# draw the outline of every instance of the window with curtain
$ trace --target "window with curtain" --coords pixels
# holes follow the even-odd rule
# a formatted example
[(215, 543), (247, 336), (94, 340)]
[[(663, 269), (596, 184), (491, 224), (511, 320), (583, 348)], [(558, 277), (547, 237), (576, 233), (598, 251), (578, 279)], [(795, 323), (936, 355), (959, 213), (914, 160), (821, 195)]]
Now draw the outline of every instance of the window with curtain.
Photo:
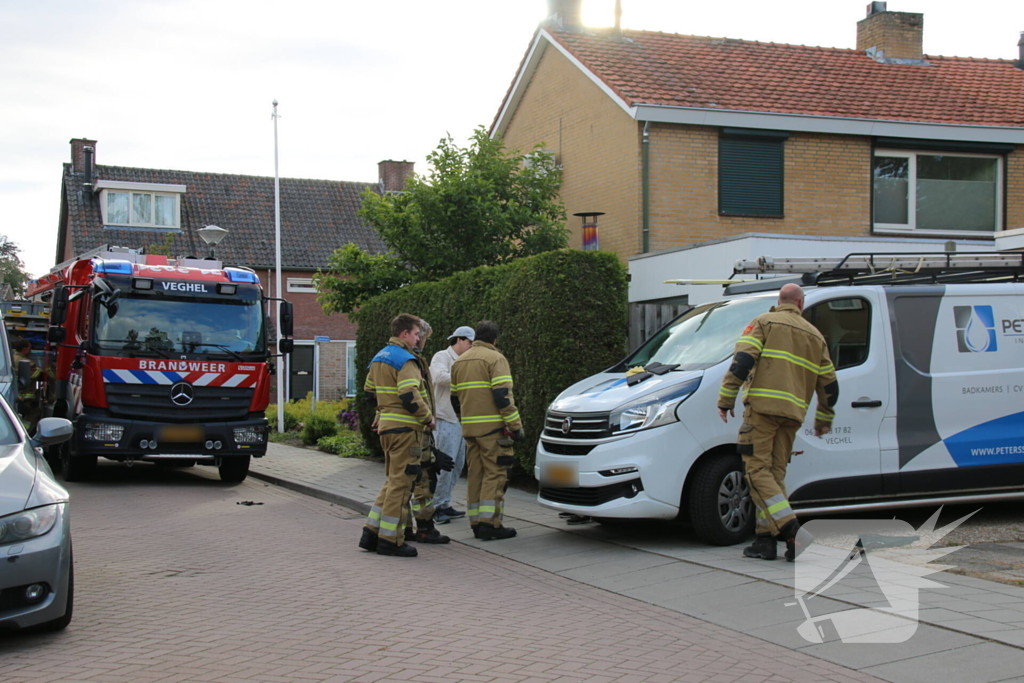
[(999, 156), (886, 150), (876, 150), (873, 162), (873, 222), (875, 230), (961, 232), (993, 232), (999, 229), (1001, 218), (1001, 185), (1002, 161)]
[(179, 203), (177, 195), (148, 192), (132, 192), (104, 189), (101, 205), (104, 209), (103, 224), (113, 226), (179, 228)]

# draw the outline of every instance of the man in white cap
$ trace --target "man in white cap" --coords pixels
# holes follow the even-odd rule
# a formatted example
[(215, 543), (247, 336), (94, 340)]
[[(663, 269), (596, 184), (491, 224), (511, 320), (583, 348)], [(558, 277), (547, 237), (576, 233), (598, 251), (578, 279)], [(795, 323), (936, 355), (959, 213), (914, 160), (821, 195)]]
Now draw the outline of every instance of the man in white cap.
[(460, 326), (448, 337), (449, 347), (435, 354), (431, 362), (430, 371), (433, 381), (434, 404), (436, 408), (437, 429), (434, 433), (435, 446), (453, 458), (455, 464), (453, 470), (439, 472), (434, 499), (435, 510), (434, 521), (440, 524), (447, 523), (452, 519), (464, 517), (466, 513), (451, 507), (451, 497), (456, 482), (460, 476), (465, 464), (466, 446), (459, 421), (451, 405), (451, 367), (455, 360), (472, 346), (475, 337), (474, 328), (467, 326)]

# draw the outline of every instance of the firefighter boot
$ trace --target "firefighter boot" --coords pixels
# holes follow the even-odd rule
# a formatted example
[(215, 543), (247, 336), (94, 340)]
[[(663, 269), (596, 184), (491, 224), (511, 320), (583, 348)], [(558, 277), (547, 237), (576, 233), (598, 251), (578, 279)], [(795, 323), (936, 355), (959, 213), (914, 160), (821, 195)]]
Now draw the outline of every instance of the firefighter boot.
[(753, 544), (744, 549), (743, 554), (745, 557), (756, 558), (767, 560), (776, 560), (777, 554), (776, 539), (770, 534), (757, 534)]
[(516, 536), (517, 531), (513, 528), (501, 526), (496, 527), (491, 524), (481, 522), (474, 527), (474, 534), (477, 539), (486, 540), (500, 540), (510, 538)]
[(418, 554), (417, 549), (407, 544), (399, 546), (392, 542), (385, 539), (378, 539), (377, 555), (404, 557), (416, 557)]
[(442, 535), (435, 527), (433, 520), (417, 520), (417, 529), (413, 540), (420, 543), (437, 544), (445, 544), (450, 542), (450, 538), (446, 535)]
[(787, 562), (793, 562), (796, 558), (810, 543), (813, 540), (807, 532), (800, 533), (801, 527), (797, 520), (793, 519), (780, 529), (778, 540), (783, 540), (786, 544), (785, 558)]
[(358, 544), (359, 547), (370, 552), (376, 552), (378, 545), (378, 535), (369, 529), (364, 527), (362, 531), (362, 535)]
[(405, 542), (412, 542), (416, 540), (416, 536), (415, 532), (412, 527), (412, 523), (410, 521), (410, 525), (405, 526), (403, 533)]

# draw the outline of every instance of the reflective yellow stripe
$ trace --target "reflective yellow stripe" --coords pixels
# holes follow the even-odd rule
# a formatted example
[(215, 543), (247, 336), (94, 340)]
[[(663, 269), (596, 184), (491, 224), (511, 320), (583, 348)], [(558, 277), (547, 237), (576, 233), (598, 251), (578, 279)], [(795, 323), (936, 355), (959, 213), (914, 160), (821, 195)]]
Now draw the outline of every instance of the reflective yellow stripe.
[(520, 415), (518, 411), (508, 416), (504, 416), (503, 418), (506, 423), (510, 423), (520, 419)]
[(381, 412), (381, 420), (395, 421), (413, 424), (422, 424), (422, 421), (413, 416)]
[(492, 385), (488, 382), (484, 381), (475, 381), (471, 382), (460, 383), (457, 388), (461, 391), (470, 388), (479, 388), (490, 389)]
[(822, 421), (831, 422), (834, 417), (834, 413), (828, 413), (818, 410), (816, 413), (816, 418)]
[(399, 382), (398, 384), (398, 388), (415, 387), (419, 386), (421, 380), (413, 379), (407, 379)]
[(381, 528), (386, 529), (392, 531), (397, 531), (398, 525), (397, 523), (393, 523), (387, 522), (382, 520), (380, 524)]
[(762, 357), (776, 358), (788, 361), (817, 374), (821, 374), (821, 367), (808, 360), (785, 351), (773, 349), (765, 349), (762, 353)]
[(739, 338), (738, 343), (745, 343), (749, 344), (758, 348), (759, 350), (763, 348), (763, 343), (755, 337), (749, 336), (743, 336)]
[(376, 392), (383, 394), (393, 394), (397, 395), (398, 391), (398, 387), (383, 386), (377, 387)]
[(502, 422), (503, 420), (502, 415), (483, 415), (481, 416), (466, 416), (462, 417), (461, 422), (463, 424), (493, 422)]
[(793, 403), (806, 410), (808, 404), (796, 396), (787, 392), (776, 390), (772, 390), (761, 388), (751, 388), (748, 392), (748, 396), (756, 396), (784, 400)]
[(733, 397), (737, 396), (739, 389), (729, 389), (724, 386), (720, 388), (720, 395), (728, 397)]
[(507, 382), (512, 383), (512, 376), (500, 376), (490, 379), (490, 386), (494, 386), (501, 383)]

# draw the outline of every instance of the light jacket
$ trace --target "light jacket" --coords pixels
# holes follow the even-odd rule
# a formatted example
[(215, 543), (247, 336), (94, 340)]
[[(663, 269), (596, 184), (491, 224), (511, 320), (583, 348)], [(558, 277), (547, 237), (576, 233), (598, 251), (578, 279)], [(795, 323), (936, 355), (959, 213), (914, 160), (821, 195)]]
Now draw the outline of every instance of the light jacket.
[(758, 413), (783, 417), (803, 422), (812, 396), (817, 392), (816, 427), (830, 426), (834, 417), (834, 407), (838, 399), (839, 386), (823, 335), (804, 318), (795, 304), (782, 304), (755, 318), (745, 330), (737, 343), (730, 368), (723, 379), (718, 401), (718, 408), (732, 410), (742, 384), (746, 383), (743, 403)]
[(513, 398), (513, 383), (507, 359), (492, 344), (474, 340), (472, 347), (455, 360), (451, 368), (452, 405), (459, 415), (463, 436), (471, 437), (482, 436), (506, 429), (515, 432), (523, 427)]
[(397, 337), (392, 337), (387, 345), (371, 360), (364, 390), (370, 403), (375, 406), (379, 416), (378, 433), (392, 429), (406, 427), (422, 432), (433, 418), (429, 403), (424, 397), (427, 393), (425, 379), (419, 362), (409, 346)]
[(451, 405), (451, 366), (459, 356), (450, 346), (434, 355), (430, 365), (430, 371), (433, 382), (433, 390), (435, 413), (437, 419), (452, 423), (458, 423), (459, 419)]

